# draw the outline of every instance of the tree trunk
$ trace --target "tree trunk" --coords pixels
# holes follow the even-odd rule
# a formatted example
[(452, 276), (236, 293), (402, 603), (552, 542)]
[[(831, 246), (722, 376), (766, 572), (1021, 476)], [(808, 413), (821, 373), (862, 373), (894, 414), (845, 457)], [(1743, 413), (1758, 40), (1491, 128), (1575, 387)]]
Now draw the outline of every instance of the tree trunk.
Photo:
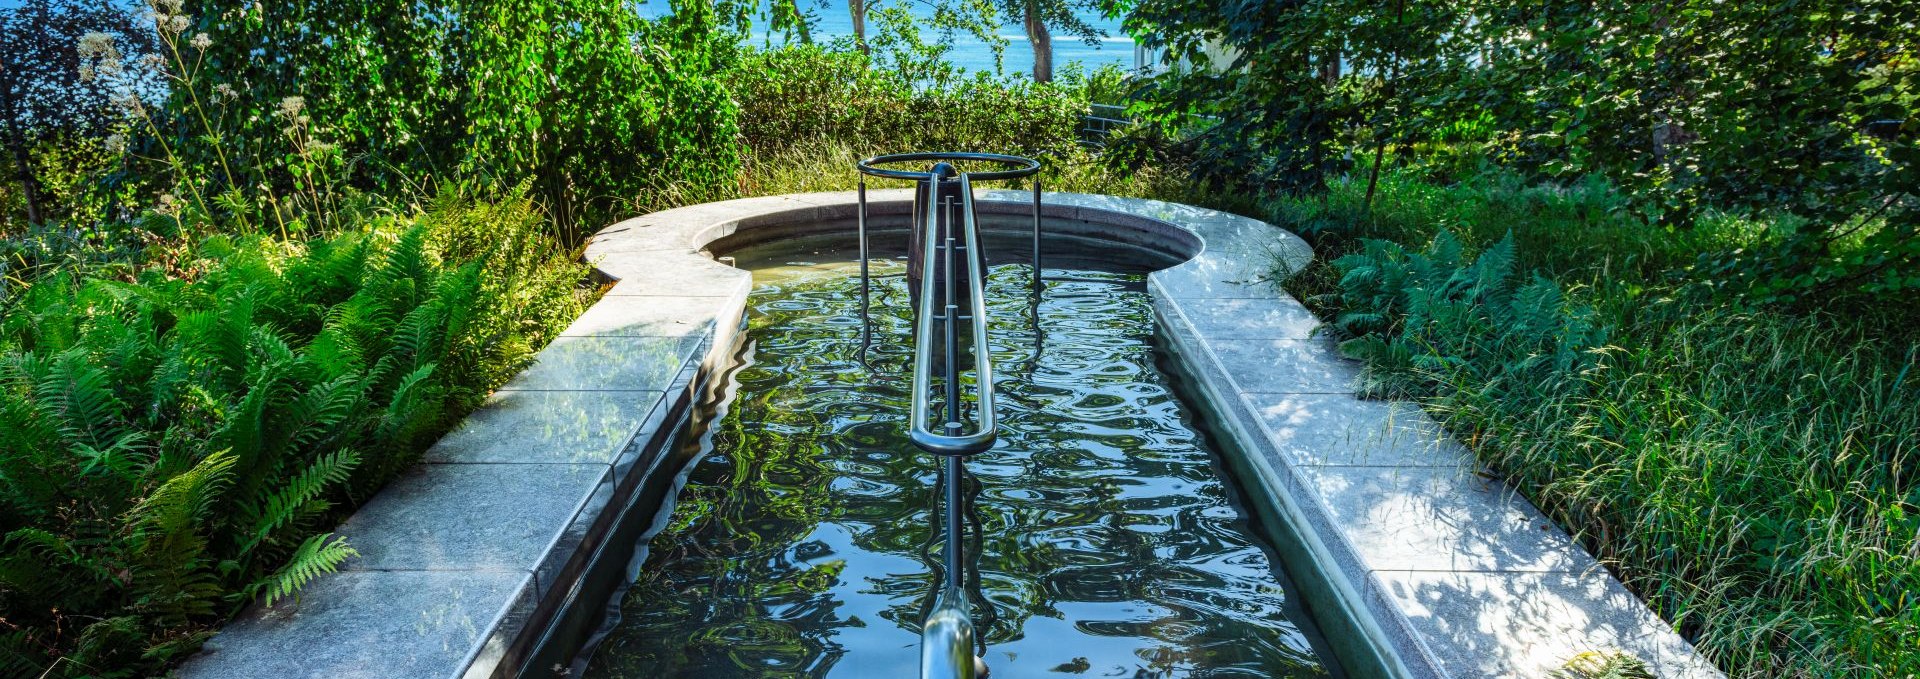
[[(1382, 125), (1380, 120), (1375, 119), (1374, 130), (1376, 148), (1363, 203), (1363, 215), (1371, 217), (1371, 205), (1375, 195), (1384, 159), (1388, 134), (1386, 125)], [(1392, 49), (1390, 71), (1384, 84), (1385, 100), (1379, 105), (1382, 109), (1391, 104), (1397, 95), (1398, 78), (1401, 61), (1401, 43), (1397, 38)], [(1396, 32), (1403, 29), (1404, 11), (1404, 0), (1395, 0), (1395, 22)]]
[(6, 130), (6, 144), (15, 166), (16, 179), (21, 187), (27, 210), (27, 219), (30, 224), (38, 224), (42, 222), (42, 211), (41, 198), (36, 176), (33, 170), (30, 150), (24, 136), (19, 129), (19, 118), (11, 113), (15, 107), (8, 105), (3, 108), (8, 112)]
[(1040, 15), (1039, 0), (1028, 0), (1025, 5), (1024, 25), (1032, 47), (1034, 60), (1033, 77), (1036, 82), (1044, 83), (1051, 82), (1053, 70), (1053, 55), (1051, 35), (1043, 19)]
[(868, 8), (865, 0), (849, 0), (849, 8), (856, 47), (863, 54), (870, 54), (868, 45), (865, 39), (865, 16)]

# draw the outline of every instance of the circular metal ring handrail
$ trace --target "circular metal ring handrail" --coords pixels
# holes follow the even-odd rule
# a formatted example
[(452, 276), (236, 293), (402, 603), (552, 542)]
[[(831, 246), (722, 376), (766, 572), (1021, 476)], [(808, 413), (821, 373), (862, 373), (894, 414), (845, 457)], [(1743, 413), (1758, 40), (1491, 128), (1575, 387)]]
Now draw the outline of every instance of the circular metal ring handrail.
[(968, 173), (971, 178), (977, 181), (1021, 178), (1031, 176), (1039, 172), (1042, 166), (1038, 160), (1018, 156), (999, 154), (963, 152), (917, 152), (874, 156), (860, 161), (857, 165), (859, 171), (865, 175), (895, 179), (928, 180), (933, 179), (933, 173), (926, 171), (901, 170), (882, 168), (874, 165), (921, 161), (960, 161), (989, 162), (1012, 166), (1012, 169)]

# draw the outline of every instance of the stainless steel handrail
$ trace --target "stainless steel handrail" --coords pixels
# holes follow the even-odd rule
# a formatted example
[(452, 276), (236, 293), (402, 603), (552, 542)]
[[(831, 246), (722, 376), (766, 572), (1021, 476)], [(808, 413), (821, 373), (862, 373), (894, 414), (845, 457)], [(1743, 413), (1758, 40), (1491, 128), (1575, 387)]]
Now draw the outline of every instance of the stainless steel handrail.
[[(973, 200), (971, 178), (965, 173), (957, 174), (960, 214), (956, 221), (951, 199), (941, 200), (942, 173), (950, 169), (943, 164), (932, 174), (921, 227), (923, 231), (922, 271), (914, 344), (910, 435), (916, 447), (944, 458), (943, 491), (945, 509), (943, 563), (946, 582), (922, 628), (922, 679), (973, 679), (985, 669), (974, 655), (975, 635), (964, 594), (961, 550), (964, 457), (990, 449), (997, 438), (991, 356), (986, 333), (989, 318), (984, 287), (985, 261)], [(967, 433), (960, 381), (958, 324), (964, 320), (969, 324), (975, 383), (972, 431)], [(934, 346), (941, 345), (943, 405), (937, 433), (929, 424)], [(961, 312), (958, 273), (964, 267), (966, 313)], [(940, 334), (936, 340), (934, 322), (938, 321)], [(940, 219), (944, 201), (947, 219)]]
[[(965, 242), (968, 298), (972, 307), (966, 315), (960, 314), (955, 293), (955, 248), (952, 219), (947, 220), (946, 234), (940, 233), (940, 200), (926, 200), (924, 262), (945, 261), (944, 314), (935, 314), (936, 278), (929, 270), (921, 279), (920, 307), (917, 314), (913, 368), (910, 435), (915, 445), (935, 455), (960, 456), (975, 454), (991, 448), (996, 437), (992, 369), (986, 334), (988, 315), (985, 302), (981, 248), (968, 174), (958, 174), (961, 198), (962, 230)], [(974, 430), (966, 434), (960, 418), (964, 409), (959, 401), (958, 374), (953, 365), (958, 348), (953, 326), (963, 318), (970, 321), (975, 381)], [(928, 393), (932, 377), (934, 321), (942, 321), (944, 331), (946, 394), (940, 433), (928, 427), (929, 400)]]
[[(973, 654), (979, 642), (970, 615), (963, 566), (964, 458), (991, 449), (997, 439), (993, 366), (987, 336), (989, 317), (985, 288), (986, 260), (973, 194), (973, 181), (1033, 177), (1031, 302), (1037, 315), (1042, 283), (1040, 162), (1028, 158), (980, 153), (911, 153), (871, 157), (856, 164), (861, 175), (918, 181), (912, 220), (919, 258), (909, 258), (907, 277), (917, 286), (909, 434), (916, 447), (942, 458), (941, 494), (944, 507), (942, 568), (945, 576), (922, 625), (922, 679), (977, 679), (988, 674), (984, 661)], [(872, 341), (868, 199), (864, 177), (859, 183), (857, 227), (861, 279), (862, 361)], [(973, 354), (973, 412), (967, 413), (960, 364), (962, 321), (969, 325), (967, 349)], [(940, 346), (942, 406), (935, 422), (930, 393), (934, 388), (935, 346)], [(998, 163), (1010, 169), (969, 173), (959, 172), (948, 161)], [(926, 172), (877, 167), (887, 163), (938, 161)], [(958, 217), (952, 193), (958, 193)]]
[(949, 587), (939, 595), (923, 626), (922, 641), (921, 678), (926, 679), (973, 679), (985, 673), (982, 665), (973, 654), (975, 631), (967, 609), (965, 596), (959, 589)]
[(1009, 169), (977, 172), (971, 173), (981, 180), (992, 180), (1021, 178), (1037, 174), (1042, 166), (1039, 161), (1023, 157), (1001, 154), (962, 152), (918, 152), (875, 156), (858, 161), (857, 168), (862, 174), (887, 178), (925, 181), (934, 178), (934, 174), (926, 171), (902, 170), (877, 167), (886, 164), (929, 161), (944, 162), (956, 161), (996, 163), (1009, 166)]

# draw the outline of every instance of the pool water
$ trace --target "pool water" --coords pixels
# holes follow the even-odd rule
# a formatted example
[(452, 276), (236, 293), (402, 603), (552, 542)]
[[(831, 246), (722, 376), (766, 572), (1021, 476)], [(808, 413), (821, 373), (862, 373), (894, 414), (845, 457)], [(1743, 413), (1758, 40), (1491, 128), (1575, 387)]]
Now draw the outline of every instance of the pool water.
[[(1001, 434), (996, 448), (968, 460), (970, 594), (973, 614), (993, 677), (1304, 677), (1336, 674), (1315, 651), (1315, 638), (1260, 534), (1238, 506), (1206, 439), (1156, 363), (1153, 317), (1141, 267), (1056, 259), (1046, 273), (1078, 279), (1050, 283), (1038, 310), (1038, 350), (1025, 263), (995, 264), (988, 281)], [(734, 395), (709, 432), (710, 447), (691, 466), (664, 528), (651, 540), (612, 625), (584, 662), (586, 677), (915, 677), (918, 671), (920, 622), (930, 602), (940, 552), (937, 461), (909, 444), (906, 429), (911, 332), (903, 277), (874, 280), (874, 344), (862, 352), (858, 270), (850, 254), (815, 241), (790, 241), (733, 253), (757, 277)], [(875, 274), (900, 274), (902, 261), (876, 261)]]

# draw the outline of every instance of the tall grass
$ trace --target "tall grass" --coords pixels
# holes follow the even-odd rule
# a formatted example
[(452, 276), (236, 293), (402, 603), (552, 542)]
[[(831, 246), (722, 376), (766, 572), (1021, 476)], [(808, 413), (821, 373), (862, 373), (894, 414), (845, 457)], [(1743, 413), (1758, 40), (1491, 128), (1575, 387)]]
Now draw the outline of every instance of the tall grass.
[[(1486, 462), (1574, 534), (1712, 660), (1735, 676), (1912, 676), (1920, 673), (1920, 434), (1920, 338), (1912, 308), (1879, 308), (1872, 314), (1787, 313), (1742, 307), (1704, 293), (1681, 270), (1701, 252), (1732, 248), (1780, 224), (1774, 219), (1719, 216), (1694, 232), (1668, 232), (1620, 212), (1603, 186), (1533, 187), (1493, 177), (1440, 187), (1410, 174), (1388, 174), (1371, 212), (1360, 209), (1355, 180), (1337, 182), (1326, 200), (1282, 200), (1272, 211), (1319, 241), (1322, 255), (1359, 254), (1319, 267), (1291, 287), (1361, 336), (1348, 344), (1365, 350), (1373, 382), (1419, 400)], [(1417, 247), (1442, 230), (1481, 250), (1512, 233), (1519, 278), (1538, 273), (1568, 290), (1559, 312), (1597, 328), (1579, 361), (1542, 360), (1569, 346), (1515, 335), (1565, 325), (1496, 323), (1512, 293), (1463, 295), (1429, 278), (1386, 291), (1368, 269), (1408, 257), (1393, 247), (1359, 247), (1359, 238), (1380, 238)], [(1393, 303), (1415, 298), (1448, 300), (1449, 308)]]
[(1920, 671), (1920, 506), (1920, 373), (1920, 346), (1881, 322), (1824, 317), (1789, 317), (1702, 308), (1672, 301), (1620, 304), (1606, 318), (1615, 335), (1595, 366), (1582, 372), (1535, 376), (1501, 369), (1479, 379), (1462, 372), (1432, 375), (1439, 388), (1423, 402), (1481, 455), (1583, 541), (1714, 661), (1739, 676), (1908, 676)]
[[(820, 141), (790, 146), (772, 151), (751, 153), (742, 174), (739, 194), (743, 196), (771, 195), (786, 193), (853, 190), (862, 178), (855, 169), (856, 161), (874, 154), (863, 147), (845, 141)], [(1041, 176), (1046, 191), (1082, 192), (1152, 198), (1175, 201), (1193, 201), (1199, 196), (1178, 172), (1149, 167), (1136, 171), (1122, 171), (1109, 168), (1088, 150), (1074, 148), (1053, 156), (1044, 156), (1045, 170)], [(868, 178), (869, 188), (909, 187), (911, 182)], [(892, 152), (924, 150), (902, 148)], [(994, 185), (1017, 186), (995, 181)]]

